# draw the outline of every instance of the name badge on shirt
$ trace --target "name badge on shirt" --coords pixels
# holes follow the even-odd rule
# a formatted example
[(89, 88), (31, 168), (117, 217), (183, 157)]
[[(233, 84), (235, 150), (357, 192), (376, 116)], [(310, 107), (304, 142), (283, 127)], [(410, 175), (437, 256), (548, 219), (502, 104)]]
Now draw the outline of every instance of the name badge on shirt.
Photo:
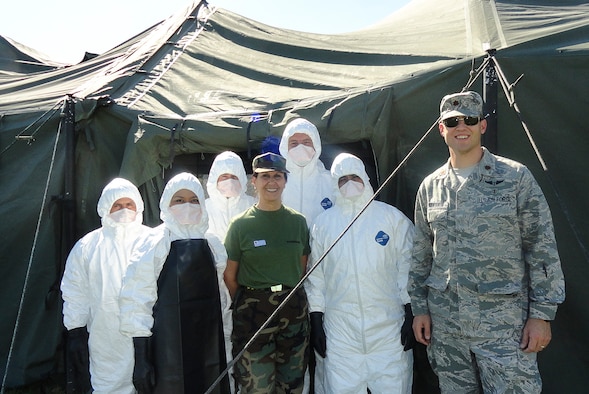
[(254, 243), (254, 247), (257, 247), (266, 246), (266, 241), (264, 240), (255, 240)]

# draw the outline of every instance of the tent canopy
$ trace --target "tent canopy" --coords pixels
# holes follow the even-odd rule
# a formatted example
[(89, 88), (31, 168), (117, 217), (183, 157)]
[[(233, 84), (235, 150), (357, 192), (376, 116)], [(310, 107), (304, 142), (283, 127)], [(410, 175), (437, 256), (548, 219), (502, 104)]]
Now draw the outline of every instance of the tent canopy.
[[(198, 1), (102, 55), (68, 67), (51, 65), (15, 72), (14, 63), (24, 59), (22, 54), (12, 54), (14, 61), (0, 62), (0, 233), (4, 241), (0, 247), (0, 268), (3, 300), (0, 347), (6, 356), (0, 363), (10, 387), (39, 380), (56, 368), (62, 337), (59, 278), (71, 241), (65, 239), (66, 223), (62, 218), (69, 201), (64, 189), (66, 168), (75, 170), (75, 239), (100, 225), (95, 206), (103, 186), (115, 176), (124, 176), (139, 185), (146, 203), (148, 225), (157, 224), (159, 196), (163, 188), (163, 174), (184, 154), (213, 155), (227, 149), (253, 155), (267, 136), (280, 136), (289, 120), (302, 115), (317, 125), (323, 142), (337, 153), (339, 144), (361, 143), (373, 150), (378, 185), (397, 170), (378, 198), (395, 205), (412, 218), (413, 202), (420, 180), (447, 159), (447, 150), (435, 128), (420, 142), (436, 122), (440, 97), (465, 87), (482, 92), (482, 75), (475, 72), (487, 57), (487, 48), (496, 50), (494, 58), (510, 83), (523, 76), (513, 88), (514, 97), (548, 170), (544, 171), (530, 142), (502, 90), (498, 95), (498, 153), (525, 163), (537, 177), (551, 205), (567, 284), (567, 298), (553, 325), (553, 344), (539, 356), (546, 392), (574, 392), (588, 384), (586, 353), (578, 350), (589, 345), (583, 334), (589, 330), (589, 309), (580, 301), (588, 298), (588, 202), (577, 195), (587, 191), (589, 133), (581, 115), (589, 106), (585, 91), (589, 83), (589, 4), (579, 1), (414, 0), (379, 23), (357, 32), (335, 35), (321, 35), (274, 28)], [(66, 96), (75, 102), (75, 164), (66, 161), (65, 129), (60, 126), (60, 116)], [(418, 142), (417, 150), (403, 162)]]

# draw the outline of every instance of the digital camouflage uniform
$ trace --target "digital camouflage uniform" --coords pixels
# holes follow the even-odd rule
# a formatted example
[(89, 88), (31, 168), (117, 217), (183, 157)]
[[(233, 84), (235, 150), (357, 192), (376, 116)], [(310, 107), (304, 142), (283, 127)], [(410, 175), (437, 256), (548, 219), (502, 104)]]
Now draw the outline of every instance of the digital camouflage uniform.
[[(442, 392), (479, 392), (479, 385), (487, 392), (511, 392), (532, 393), (541, 391), (541, 380), (538, 372), (535, 353), (524, 353), (520, 348), (522, 330), (528, 318), (554, 320), (558, 303), (564, 302), (564, 281), (559, 259), (549, 207), (539, 186), (528, 169), (524, 165), (492, 154), (483, 147), (483, 157), (463, 185), (453, 172), (449, 162), (427, 177), (420, 186), (416, 200), (414, 249), (409, 284), (414, 315), (430, 314), (432, 321), (432, 341), (427, 351), (433, 368), (439, 377)], [(479, 371), (482, 382), (476, 380)]]

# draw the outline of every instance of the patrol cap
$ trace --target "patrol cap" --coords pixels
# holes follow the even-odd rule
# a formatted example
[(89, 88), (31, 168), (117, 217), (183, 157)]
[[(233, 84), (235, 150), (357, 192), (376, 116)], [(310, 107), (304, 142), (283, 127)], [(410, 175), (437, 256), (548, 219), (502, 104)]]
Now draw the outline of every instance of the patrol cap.
[(286, 168), (286, 160), (281, 156), (277, 154), (270, 152), (258, 155), (254, 158), (252, 164), (253, 172), (257, 173), (275, 171), (286, 173), (290, 173)]
[(460, 116), (482, 117), (483, 111), (483, 101), (481, 97), (477, 92), (471, 91), (466, 91), (466, 92), (450, 94), (443, 97), (440, 104), (440, 112), (441, 120), (453, 117)]

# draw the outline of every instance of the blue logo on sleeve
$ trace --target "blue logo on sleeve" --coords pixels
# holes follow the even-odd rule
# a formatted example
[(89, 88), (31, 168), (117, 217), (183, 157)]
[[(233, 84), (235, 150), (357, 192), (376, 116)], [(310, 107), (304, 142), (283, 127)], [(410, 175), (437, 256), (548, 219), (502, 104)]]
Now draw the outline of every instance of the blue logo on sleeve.
[(333, 206), (333, 202), (327, 197), (326, 197), (321, 201), (321, 205), (324, 210), (326, 210), (332, 207)]
[(375, 239), (376, 242), (381, 245), (384, 246), (387, 244), (390, 238), (389, 235), (382, 231), (379, 231), (376, 236)]

